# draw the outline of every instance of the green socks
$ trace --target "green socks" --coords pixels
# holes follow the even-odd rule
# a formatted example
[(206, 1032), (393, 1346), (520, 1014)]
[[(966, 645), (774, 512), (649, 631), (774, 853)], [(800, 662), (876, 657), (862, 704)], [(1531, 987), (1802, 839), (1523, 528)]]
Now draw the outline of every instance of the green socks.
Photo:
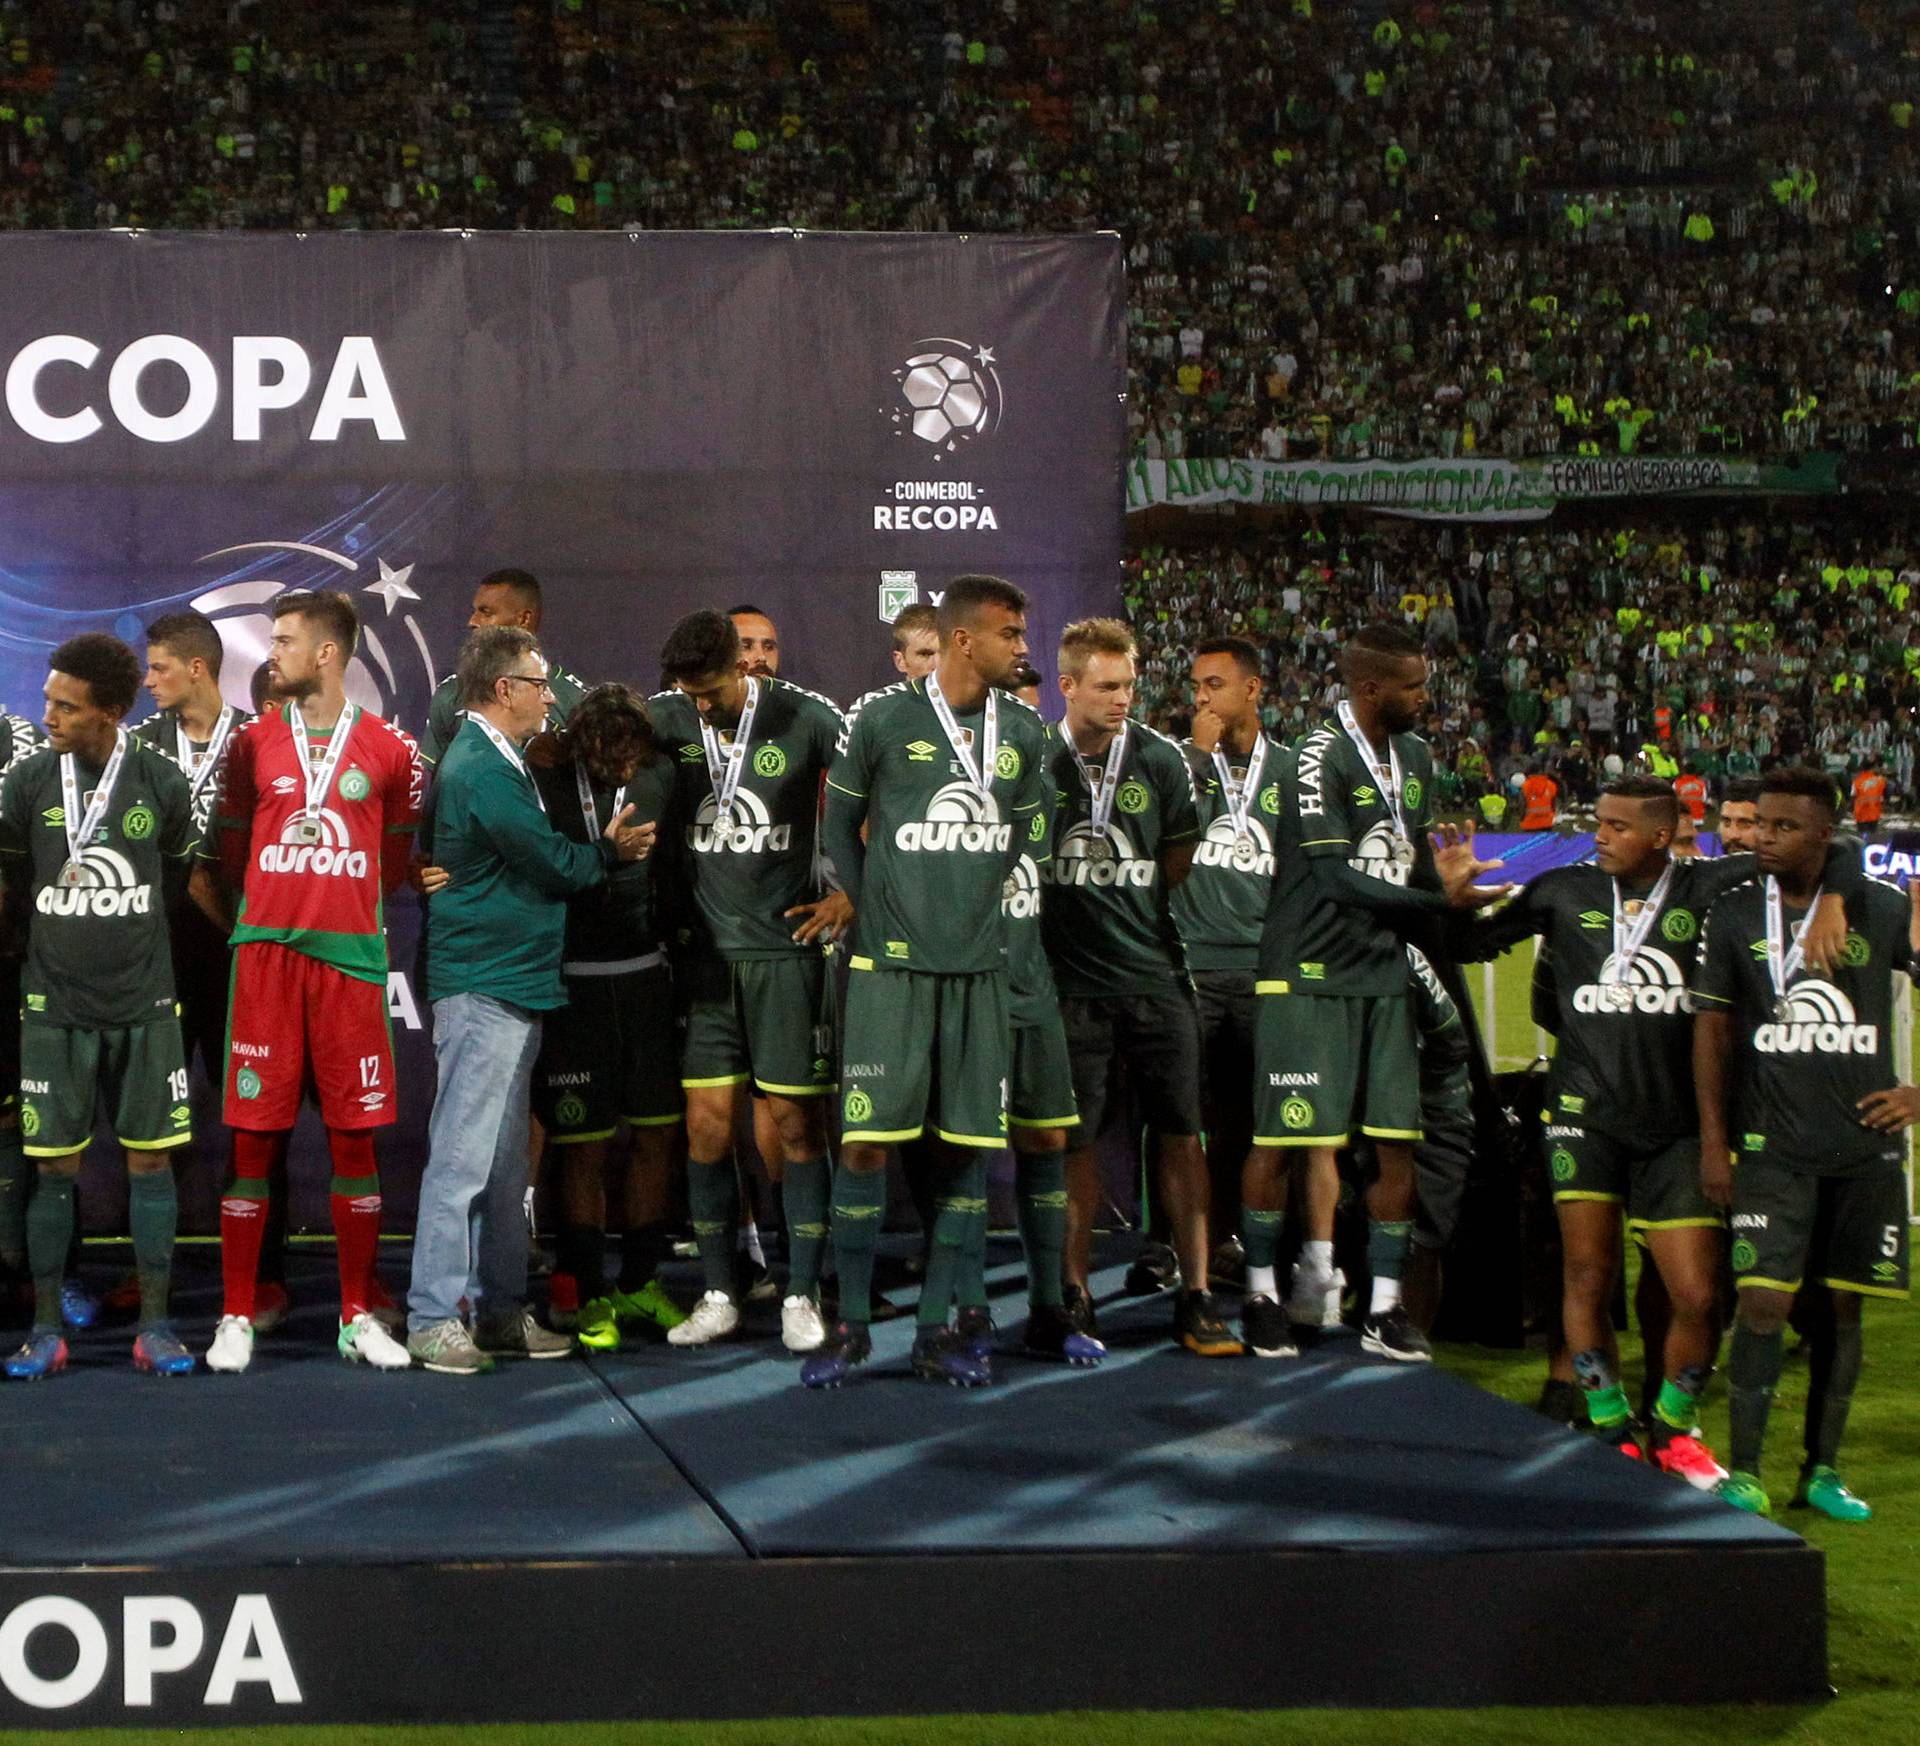
[(1063, 1304), (1062, 1269), (1067, 1217), (1064, 1149), (1040, 1153), (1015, 1153), (1016, 1218), (1027, 1265), (1030, 1303), (1035, 1307), (1059, 1307)]
[(1857, 1321), (1828, 1323), (1812, 1341), (1805, 1423), (1805, 1447), (1808, 1466), (1836, 1467), (1855, 1388), (1863, 1363), (1862, 1325)]
[(1758, 1475), (1769, 1412), (1782, 1370), (1784, 1345), (1783, 1331), (1761, 1336), (1737, 1321), (1731, 1341), (1728, 1366), (1731, 1467), (1740, 1472)]
[(129, 1174), (129, 1223), (139, 1285), (141, 1326), (149, 1327), (167, 1320), (171, 1270), (177, 1227), (178, 1208), (176, 1182), (170, 1164), (158, 1170)]
[(26, 1214), (27, 1251), (34, 1284), (34, 1327), (42, 1331), (57, 1331), (62, 1327), (61, 1290), (75, 1224), (75, 1176), (40, 1170)]
[(834, 1168), (831, 1237), (839, 1282), (839, 1319), (862, 1327), (871, 1320), (871, 1293), (874, 1258), (886, 1201), (886, 1171), (856, 1172), (843, 1163)]
[(1572, 1362), (1576, 1377), (1584, 1393), (1591, 1422), (1595, 1431), (1602, 1435), (1626, 1427), (1631, 1417), (1631, 1409), (1625, 1391), (1614, 1374), (1604, 1350), (1594, 1348), (1575, 1354)]
[(689, 1211), (703, 1269), (706, 1290), (734, 1294), (734, 1256), (737, 1238), (739, 1198), (738, 1178), (731, 1156), (709, 1162), (688, 1160)]
[[(968, 1264), (968, 1253), (977, 1232), (983, 1243), (985, 1230), (984, 1160), (970, 1155), (948, 1164), (940, 1172), (940, 1191), (936, 1198), (933, 1236), (917, 1312), (917, 1324), (922, 1328), (946, 1326)], [(984, 1300), (983, 1256), (977, 1269), (979, 1297)]]
[(1246, 1269), (1246, 1292), (1249, 1297), (1260, 1296), (1277, 1299), (1279, 1294), (1276, 1272), (1279, 1248), (1283, 1233), (1285, 1216), (1282, 1210), (1258, 1209), (1242, 1205), (1239, 1224)]
[(1401, 1281), (1411, 1243), (1413, 1226), (1410, 1221), (1391, 1221), (1369, 1220), (1367, 1255), (1372, 1280), (1370, 1314), (1379, 1315), (1396, 1308), (1401, 1298)]
[(827, 1156), (800, 1161), (787, 1161), (780, 1189), (789, 1245), (789, 1272), (788, 1293), (813, 1298), (817, 1292), (821, 1264), (828, 1234), (828, 1211), (833, 1169)]

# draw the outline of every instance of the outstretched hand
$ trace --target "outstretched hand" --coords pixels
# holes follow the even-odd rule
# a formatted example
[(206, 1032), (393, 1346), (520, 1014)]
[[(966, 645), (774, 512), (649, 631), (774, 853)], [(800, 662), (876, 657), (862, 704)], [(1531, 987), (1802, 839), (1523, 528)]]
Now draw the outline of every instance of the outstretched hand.
[(1481, 876), (1500, 872), (1502, 864), (1498, 861), (1481, 860), (1475, 851), (1473, 826), (1470, 822), (1464, 826), (1439, 825), (1428, 837), (1448, 903), (1457, 909), (1472, 910), (1485, 908), (1511, 894), (1517, 887), (1511, 882), (1480, 884)]

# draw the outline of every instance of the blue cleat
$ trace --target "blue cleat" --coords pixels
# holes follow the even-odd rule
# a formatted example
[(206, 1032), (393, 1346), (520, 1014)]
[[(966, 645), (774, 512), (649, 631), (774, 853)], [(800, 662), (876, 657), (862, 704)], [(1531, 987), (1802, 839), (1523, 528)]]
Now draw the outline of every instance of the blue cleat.
[(801, 1382), (807, 1388), (837, 1388), (846, 1382), (854, 1369), (868, 1361), (873, 1350), (867, 1325), (839, 1322), (830, 1332), (824, 1347), (807, 1358), (801, 1367)]
[(965, 1388), (987, 1386), (992, 1380), (990, 1360), (974, 1355), (968, 1348), (963, 1336), (949, 1327), (923, 1328), (916, 1336), (910, 1356), (914, 1373), (923, 1379)]
[(168, 1324), (160, 1323), (143, 1330), (137, 1335), (133, 1345), (133, 1361), (136, 1371), (163, 1376), (189, 1375), (197, 1367), (195, 1358)]
[(84, 1331), (93, 1327), (99, 1318), (101, 1304), (77, 1277), (68, 1277), (63, 1281), (61, 1289), (61, 1312), (65, 1327), (75, 1331)]
[(8, 1378), (18, 1380), (38, 1380), (63, 1370), (68, 1362), (68, 1348), (63, 1337), (54, 1330), (38, 1329), (30, 1334), (25, 1344), (5, 1361), (5, 1373)]
[(995, 1350), (996, 1329), (990, 1310), (983, 1306), (961, 1308), (957, 1317), (957, 1333), (966, 1351), (976, 1359), (990, 1360)]
[(1075, 1327), (1070, 1313), (1061, 1306), (1038, 1305), (1031, 1308), (1021, 1347), (1030, 1356), (1067, 1363), (1072, 1368), (1096, 1368), (1106, 1356), (1106, 1348), (1098, 1338)]

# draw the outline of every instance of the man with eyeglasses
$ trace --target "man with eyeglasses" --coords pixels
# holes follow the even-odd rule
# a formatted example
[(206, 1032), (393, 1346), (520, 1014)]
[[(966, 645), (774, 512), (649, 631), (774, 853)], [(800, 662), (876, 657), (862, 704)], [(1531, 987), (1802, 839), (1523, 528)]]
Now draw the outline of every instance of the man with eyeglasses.
[[(539, 1325), (526, 1303), (528, 1233), (523, 1215), (530, 1080), (541, 1036), (541, 1015), (565, 1002), (562, 967), (567, 897), (604, 881), (615, 865), (642, 858), (652, 848), (653, 826), (631, 826), (631, 804), (614, 811), (596, 843), (578, 843), (554, 828), (523, 760), (522, 747), (541, 727), (553, 698), (547, 665), (532, 634), (520, 627), (486, 627), (470, 634), (456, 669), (465, 715), (439, 767), (432, 803), (431, 853), (448, 880), (430, 899), (434, 947), (427, 965), (438, 1079), (415, 1237), (407, 1351), (424, 1369), (466, 1376), (490, 1369), (496, 1355), (540, 1359), (566, 1356), (573, 1342)], [(476, 1270), (479, 1290), (470, 1331), (460, 1309)]]

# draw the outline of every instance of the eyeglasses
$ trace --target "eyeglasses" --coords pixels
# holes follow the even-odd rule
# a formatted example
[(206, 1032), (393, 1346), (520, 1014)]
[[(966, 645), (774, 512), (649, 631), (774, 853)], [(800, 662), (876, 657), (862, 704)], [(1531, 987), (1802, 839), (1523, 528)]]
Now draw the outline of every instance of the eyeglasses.
[(548, 695), (553, 695), (552, 688), (550, 682), (546, 677), (511, 674), (500, 676), (507, 681), (532, 684)]

